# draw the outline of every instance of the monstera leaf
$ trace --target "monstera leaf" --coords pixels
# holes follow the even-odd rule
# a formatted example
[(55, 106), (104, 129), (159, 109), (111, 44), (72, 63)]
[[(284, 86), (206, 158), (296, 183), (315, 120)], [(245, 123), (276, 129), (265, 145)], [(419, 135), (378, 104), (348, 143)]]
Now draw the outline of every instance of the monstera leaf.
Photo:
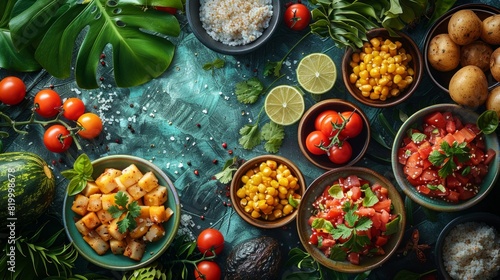
[(19, 52), (15, 48), (11, 38), (11, 34), (8, 25), (11, 15), (12, 10), (16, 1), (17, 0), (1, 0), (0, 5), (0, 68), (10, 69), (17, 71), (26, 72), (38, 70), (41, 68), (40, 64), (35, 60), (33, 50), (32, 48), (27, 48)]
[[(113, 69), (116, 85), (120, 87), (129, 87), (139, 85), (159, 76), (168, 68), (173, 58), (175, 47), (173, 43), (169, 41), (167, 36), (179, 36), (180, 26), (175, 16), (155, 10), (152, 6), (162, 6), (182, 9), (182, 0), (37, 0), (19, 0), (14, 7), (10, 24), (11, 36), (15, 47), (20, 50), (35, 46), (35, 59), (53, 76), (64, 79), (70, 77), (72, 68), (74, 62), (75, 78), (79, 87), (89, 89), (98, 87), (97, 74), (100, 55), (108, 45), (112, 50)], [(76, 54), (76, 61), (74, 61), (74, 50)]]

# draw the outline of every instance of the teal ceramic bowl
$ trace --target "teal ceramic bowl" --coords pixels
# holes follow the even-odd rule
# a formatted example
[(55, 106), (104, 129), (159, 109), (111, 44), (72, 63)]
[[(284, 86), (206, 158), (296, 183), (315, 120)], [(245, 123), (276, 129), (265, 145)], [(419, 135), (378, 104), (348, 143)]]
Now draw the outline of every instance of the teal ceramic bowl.
[(398, 150), (402, 145), (403, 140), (406, 135), (408, 130), (415, 127), (421, 127), (424, 117), (431, 113), (438, 112), (450, 112), (460, 118), (463, 123), (476, 123), (477, 119), (480, 116), (475, 112), (455, 104), (436, 104), (422, 109), (410, 116), (403, 124), (399, 130), (393, 143), (391, 156), (392, 168), (397, 182), (399, 186), (407, 196), (420, 205), (432, 210), (446, 212), (451, 212), (460, 211), (469, 208), (478, 203), (485, 198), (494, 186), (498, 178), (499, 174), (500, 154), (498, 137), (495, 133), (484, 136), (486, 148), (492, 148), (496, 153), (496, 158), (491, 161), (488, 173), (484, 178), (480, 185), (480, 190), (475, 196), (467, 200), (461, 201), (457, 203), (448, 202), (440, 199), (434, 199), (420, 193), (416, 189), (406, 178), (403, 170), (403, 166), (398, 161)]
[[(314, 259), (327, 268), (344, 273), (360, 273), (377, 268), (387, 261), (396, 252), (403, 237), (406, 223), (406, 217), (404, 203), (398, 191), (387, 178), (369, 168), (349, 166), (351, 167), (342, 167), (330, 170), (321, 175), (310, 184), (301, 200), (298, 210), (296, 221), (298, 234), (301, 242), (305, 249)], [(329, 258), (314, 245), (310, 244), (309, 239), (312, 233), (311, 227), (309, 223), (309, 219), (313, 213), (314, 209), (312, 205), (316, 200), (324, 191), (327, 186), (331, 186), (334, 182), (340, 178), (344, 178), (351, 175), (356, 175), (361, 178), (368, 180), (370, 184), (377, 183), (388, 189), (388, 195), (392, 202), (393, 206), (392, 214), (399, 214), (400, 218), (399, 223), (399, 230), (391, 236), (388, 241), (383, 247), (385, 254), (383, 255), (367, 257), (362, 258), (359, 265), (354, 265), (347, 261), (335, 261)]]
[(71, 209), (74, 197), (65, 196), (63, 207), (64, 223), (66, 232), (68, 237), (73, 243), (80, 255), (90, 262), (105, 269), (121, 271), (132, 270), (148, 265), (158, 258), (169, 246), (175, 238), (180, 222), (180, 203), (177, 192), (172, 182), (162, 170), (149, 161), (137, 157), (125, 155), (113, 155), (98, 159), (92, 162), (93, 168), (93, 179), (97, 178), (107, 168), (123, 169), (131, 164), (135, 164), (142, 172), (152, 171), (157, 178), (160, 185), (167, 187), (168, 197), (164, 207), (170, 207), (174, 212), (168, 221), (163, 224), (165, 229), (166, 234), (159, 240), (155, 242), (147, 244), (145, 253), (140, 261), (135, 261), (123, 255), (115, 255), (109, 251), (100, 257), (84, 240), (82, 236), (75, 226), (75, 222), (79, 217)]

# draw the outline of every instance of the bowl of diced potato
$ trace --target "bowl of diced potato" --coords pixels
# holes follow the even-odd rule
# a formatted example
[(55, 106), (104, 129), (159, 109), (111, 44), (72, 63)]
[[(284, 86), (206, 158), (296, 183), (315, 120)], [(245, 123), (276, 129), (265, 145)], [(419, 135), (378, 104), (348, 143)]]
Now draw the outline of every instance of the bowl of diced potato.
[(169, 246), (173, 241), (179, 227), (180, 219), (180, 204), (177, 192), (172, 182), (162, 170), (149, 161), (134, 156), (124, 155), (111, 155), (92, 161), (93, 173), (93, 181), (88, 181), (84, 189), (76, 195), (66, 195), (63, 205), (63, 210), (65, 229), (68, 236), (81, 256), (94, 264), (107, 269), (123, 271), (132, 270), (148, 265), (157, 259)]

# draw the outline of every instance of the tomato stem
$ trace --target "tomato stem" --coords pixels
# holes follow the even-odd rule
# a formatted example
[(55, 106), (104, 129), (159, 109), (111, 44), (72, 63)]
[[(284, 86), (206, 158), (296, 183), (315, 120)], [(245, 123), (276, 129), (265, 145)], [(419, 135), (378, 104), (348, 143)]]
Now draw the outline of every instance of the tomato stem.
[(51, 124), (57, 123), (62, 125), (67, 128), (70, 132), (76, 146), (78, 150), (83, 150), (79, 142), (75, 136), (77, 135), (73, 131), (81, 129), (77, 127), (72, 127), (62, 120), (60, 118), (61, 113), (59, 114), (53, 119), (45, 121), (35, 119), (35, 114), (34, 110), (29, 119), (24, 121), (16, 121), (12, 119), (7, 115), (0, 111), (0, 118), (6, 121), (0, 123), (0, 127), (10, 127), (17, 133), (24, 135), (28, 134), (28, 131), (18, 129), (19, 126), (24, 126), (28, 125), (37, 124), (44, 126), (44, 127)]

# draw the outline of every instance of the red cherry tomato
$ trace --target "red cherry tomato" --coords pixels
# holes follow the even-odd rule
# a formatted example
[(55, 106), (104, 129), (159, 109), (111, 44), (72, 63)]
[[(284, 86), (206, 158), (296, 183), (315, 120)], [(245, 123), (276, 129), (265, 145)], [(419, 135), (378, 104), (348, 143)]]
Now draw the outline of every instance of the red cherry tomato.
[(74, 98), (68, 98), (63, 104), (63, 116), (69, 120), (72, 120), (76, 121), (81, 115), (85, 113), (85, 107), (84, 103), (81, 99), (73, 97)]
[(360, 134), (363, 128), (363, 121), (361, 117), (358, 113), (351, 111), (341, 112), (342, 117), (347, 121), (346, 125), (342, 131), (341, 130), (340, 135), (344, 138), (351, 138), (355, 137)]
[(177, 13), (177, 9), (175, 8), (170, 7), (166, 7), (156, 6), (155, 9), (159, 11), (166, 12), (170, 14), (175, 15)]
[(326, 151), (318, 147), (321, 146), (329, 146), (330, 140), (327, 136), (325, 136), (321, 131), (317, 130), (312, 132), (307, 136), (306, 141), (306, 147), (309, 152), (315, 155), (321, 155), (326, 153)]
[(324, 117), (321, 124), (321, 132), (329, 138), (335, 136), (337, 133), (337, 131), (332, 124), (338, 124), (338, 125), (342, 124), (342, 119), (339, 114), (335, 113), (333, 114), (329, 114)]
[(199, 262), (197, 265), (197, 269), (194, 270), (194, 275), (196, 280), (220, 280), (221, 278), (221, 270), (218, 264), (213, 261), (207, 261), (206, 260)]
[(199, 235), (197, 239), (197, 246), (200, 252), (208, 256), (213, 256), (212, 249), (218, 255), (221, 253), (224, 247), (224, 238), (221, 232), (216, 229), (209, 228), (202, 231)]
[(45, 118), (49, 118), (55, 116), (60, 112), (62, 104), (61, 99), (59, 95), (56, 91), (49, 89), (43, 89), (36, 94), (34, 100), (35, 107), (35, 111), (41, 116)]
[(51, 126), (45, 131), (43, 141), (46, 148), (50, 151), (56, 153), (61, 153), (67, 151), (70, 147), (73, 142), (73, 139), (68, 130), (64, 126), (59, 124), (56, 124)]
[(24, 98), (26, 94), (26, 87), (23, 81), (17, 77), (11, 76), (3, 78), (0, 82), (0, 101), (8, 105), (15, 105), (20, 103)]
[(322, 122), (325, 117), (330, 114), (338, 114), (338, 113), (332, 110), (325, 110), (318, 115), (315, 120), (315, 130), (321, 130)]
[(351, 159), (352, 155), (352, 148), (348, 141), (343, 140), (345, 141), (342, 141), (340, 146), (336, 144), (331, 147), (328, 154), (330, 161), (336, 164), (342, 164), (346, 163)]
[(308, 27), (311, 19), (311, 13), (308, 8), (303, 4), (297, 3), (291, 5), (285, 10), (284, 19), (286, 26), (291, 29), (297, 31), (302, 30)]
[(93, 113), (83, 113), (77, 120), (78, 125), (80, 126), (81, 130), (78, 131), (78, 135), (86, 139), (91, 139), (96, 137), (101, 133), (103, 126), (103, 125), (102, 121), (100, 117)]

